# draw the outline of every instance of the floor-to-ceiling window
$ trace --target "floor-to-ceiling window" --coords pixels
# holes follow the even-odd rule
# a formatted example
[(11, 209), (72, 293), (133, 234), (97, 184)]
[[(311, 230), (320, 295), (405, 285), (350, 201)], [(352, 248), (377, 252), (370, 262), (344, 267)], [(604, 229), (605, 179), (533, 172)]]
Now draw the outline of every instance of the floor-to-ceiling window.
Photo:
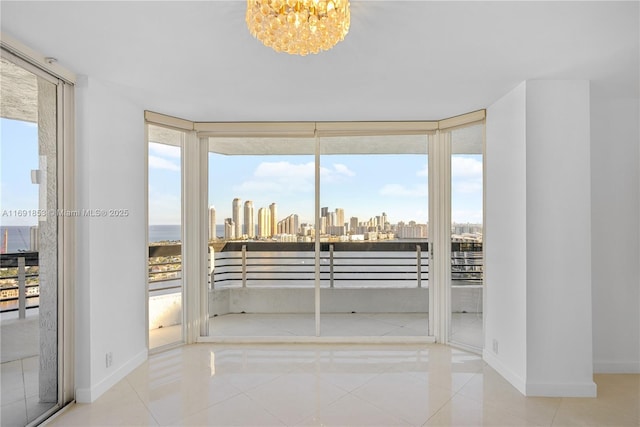
[(315, 178), (314, 139), (306, 137), (267, 136), (254, 138), (232, 137), (209, 137), (208, 198), (208, 227), (210, 255), (209, 294), (210, 336), (311, 336), (315, 335), (314, 292), (315, 269), (314, 252), (314, 202)]
[(182, 210), (182, 148), (184, 141), (184, 131), (153, 125), (148, 125), (148, 248), (149, 253), (148, 276), (148, 306), (149, 348), (153, 349), (183, 342), (183, 292), (182, 255), (183, 251)]
[(327, 278), (322, 282), (327, 289), (321, 295), (321, 334), (328, 336), (428, 336), (428, 278), (429, 258), (428, 235), (428, 143), (426, 134), (372, 135), (320, 136), (320, 226), (324, 257), (323, 272)]
[(483, 151), (484, 127), (482, 123), (451, 130), (451, 304), (451, 318), (449, 336), (449, 341), (478, 349), (483, 348)]
[[(200, 323), (201, 340), (261, 338), (296, 341), (300, 338), (386, 337), (389, 341), (412, 337), (475, 346), (474, 342), (465, 342), (458, 321), (462, 318), (475, 320), (461, 324), (481, 331), (482, 307), (482, 207), (475, 200), (482, 197), (482, 166), (477, 172), (476, 163), (482, 164), (483, 111), (437, 122), (404, 122), (194, 123), (168, 117), (190, 135), (186, 144), (197, 144), (190, 171), (203, 170), (198, 182), (200, 199), (189, 199), (202, 219), (189, 222), (194, 240), (204, 235), (201, 251), (208, 251), (208, 262), (201, 261), (204, 280), (192, 273), (192, 284), (186, 283), (187, 292), (194, 287), (201, 290), (198, 314), (191, 318)], [(202, 153), (209, 152), (203, 167)]]
[(72, 313), (69, 303), (71, 285), (66, 276), (70, 255), (65, 249), (72, 243), (64, 240), (76, 214), (64, 200), (65, 176), (65, 120), (71, 113), (68, 102), (72, 93), (69, 84), (3, 50), (0, 65), (1, 80), (0, 157), (1, 181), (0, 253), (1, 368), (2, 404), (1, 425), (24, 425), (38, 422), (72, 400), (72, 372), (67, 369), (72, 355), (68, 321)]

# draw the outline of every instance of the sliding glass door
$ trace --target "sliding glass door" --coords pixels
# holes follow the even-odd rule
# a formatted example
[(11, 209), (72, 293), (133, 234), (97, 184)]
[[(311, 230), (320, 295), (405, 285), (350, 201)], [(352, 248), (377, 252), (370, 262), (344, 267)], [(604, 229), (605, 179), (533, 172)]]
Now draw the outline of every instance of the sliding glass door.
[(315, 166), (313, 137), (255, 137), (209, 137), (208, 197), (209, 275), (209, 335), (213, 337), (247, 337), (251, 336), (290, 337), (315, 335), (314, 289), (315, 285), (314, 216)]
[(321, 336), (349, 336), (424, 337), (428, 335), (429, 268), (428, 217), (428, 179), (427, 135), (320, 136), (320, 222), (322, 289), (320, 298), (321, 316)]
[(64, 323), (72, 314), (69, 298), (70, 283), (66, 280), (64, 265), (69, 265), (71, 253), (66, 253), (65, 230), (70, 231), (72, 220), (65, 213), (64, 193), (64, 116), (72, 112), (65, 108), (65, 97), (71, 96), (71, 90), (66, 83), (2, 50), (0, 62), (2, 108), (0, 122), (1, 133), (0, 162), (2, 188), (1, 197), (2, 215), (0, 219), (0, 302), (2, 337), (1, 353), (2, 425), (23, 425), (39, 422), (71, 400), (73, 393), (69, 357), (72, 356), (69, 325)]

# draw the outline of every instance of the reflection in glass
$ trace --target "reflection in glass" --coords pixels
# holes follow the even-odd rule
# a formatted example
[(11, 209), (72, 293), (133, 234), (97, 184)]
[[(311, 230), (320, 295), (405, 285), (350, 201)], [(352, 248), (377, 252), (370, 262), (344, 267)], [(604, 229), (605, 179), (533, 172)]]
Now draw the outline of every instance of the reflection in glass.
[(2, 216), (0, 220), (1, 257), (0, 274), (0, 303), (2, 327), (1, 361), (2, 365), (2, 425), (25, 425), (35, 420), (57, 405), (59, 377), (58, 366), (58, 219), (55, 213), (58, 207), (57, 134), (57, 86), (17, 65), (3, 58), (0, 63), (2, 111), (1, 126), (1, 196)]

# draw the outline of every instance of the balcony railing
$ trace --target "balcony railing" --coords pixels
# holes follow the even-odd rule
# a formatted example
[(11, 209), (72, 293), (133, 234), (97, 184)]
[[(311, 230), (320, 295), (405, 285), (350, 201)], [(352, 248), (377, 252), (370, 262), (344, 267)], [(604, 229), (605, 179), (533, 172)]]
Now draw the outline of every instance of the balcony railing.
[[(428, 281), (428, 242), (340, 242), (330, 243), (322, 242), (320, 250), (320, 273), (321, 287), (420, 287)], [(215, 253), (215, 267), (213, 275), (213, 286), (217, 288), (238, 287), (298, 287), (313, 286), (315, 278), (315, 266), (314, 243), (238, 242), (228, 242), (220, 252)]]
[(0, 254), (0, 312), (13, 312), (17, 311), (20, 319), (25, 318), (27, 309), (39, 308), (39, 256), (38, 252), (18, 252), (20, 253)]
[(148, 267), (149, 287), (149, 292), (154, 295), (158, 295), (176, 292), (181, 288), (182, 268), (181, 244), (172, 244), (166, 245), (149, 246), (149, 263)]
[[(322, 287), (427, 287), (429, 276), (429, 248), (427, 242), (387, 242), (347, 242), (321, 243), (320, 265), (320, 279)], [(313, 286), (315, 275), (314, 243), (244, 242), (226, 242), (220, 251), (215, 252), (213, 262), (215, 267), (210, 278), (213, 288), (252, 287), (298, 287)], [(150, 290), (164, 291), (181, 287), (176, 283), (181, 277), (181, 245), (149, 246), (149, 274)], [(453, 242), (451, 249), (452, 282), (454, 286), (477, 285), (482, 284), (483, 274), (482, 242)]]

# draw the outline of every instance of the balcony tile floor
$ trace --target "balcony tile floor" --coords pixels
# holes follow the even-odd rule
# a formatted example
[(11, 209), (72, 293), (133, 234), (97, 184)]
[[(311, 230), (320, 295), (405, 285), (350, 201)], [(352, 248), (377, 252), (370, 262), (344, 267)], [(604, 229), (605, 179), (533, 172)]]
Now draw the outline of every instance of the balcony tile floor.
[[(428, 313), (325, 313), (320, 315), (321, 336), (427, 336)], [(315, 317), (313, 313), (307, 314), (231, 314), (210, 318), (210, 336), (222, 337), (235, 336), (315, 336)]]
[(475, 354), (439, 344), (404, 345), (304, 344), (276, 345), (272, 344), (230, 345), (202, 343), (176, 348), (155, 354), (91, 404), (76, 404), (47, 422), (50, 426), (157, 425), (196, 426), (436, 426), (448, 425), (541, 426), (597, 425), (604, 426), (639, 426), (640, 375), (594, 375), (599, 393), (598, 398), (525, 398)]

